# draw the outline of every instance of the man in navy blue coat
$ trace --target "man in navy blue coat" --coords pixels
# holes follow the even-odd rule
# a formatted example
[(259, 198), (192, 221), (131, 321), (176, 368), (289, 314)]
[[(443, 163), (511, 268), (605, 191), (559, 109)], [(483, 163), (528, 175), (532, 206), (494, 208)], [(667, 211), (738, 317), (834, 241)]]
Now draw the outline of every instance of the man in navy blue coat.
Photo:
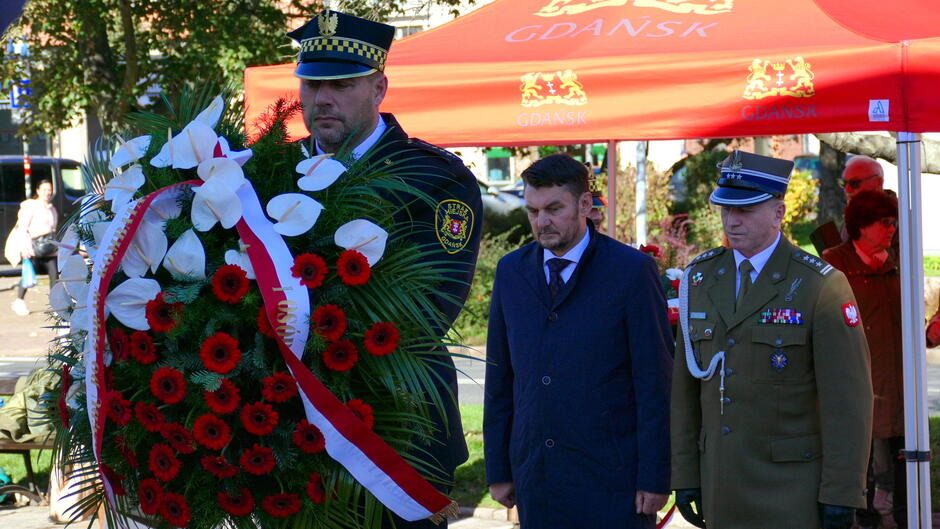
[(649, 256), (597, 232), (587, 218), (593, 200), (587, 184), (587, 168), (565, 154), (544, 157), (522, 173), (528, 215), (536, 241), (502, 257), (497, 269), (489, 321), (484, 416), (484, 440), (487, 478), (493, 498), (508, 507), (518, 505), (523, 529), (653, 528), (656, 512), (666, 503), (670, 478), (669, 399), (674, 346), (656, 265)]

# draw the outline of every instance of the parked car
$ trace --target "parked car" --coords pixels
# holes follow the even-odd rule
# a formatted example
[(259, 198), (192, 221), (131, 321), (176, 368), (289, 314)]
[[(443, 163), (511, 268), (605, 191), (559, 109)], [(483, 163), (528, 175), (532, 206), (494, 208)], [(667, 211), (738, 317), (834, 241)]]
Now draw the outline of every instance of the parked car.
[[(15, 225), (20, 202), (33, 195), (36, 185), (42, 180), (49, 179), (53, 184), (53, 203), (59, 213), (60, 225), (78, 206), (77, 201), (87, 193), (79, 162), (67, 159), (48, 157), (31, 157), (31, 175), (28, 187), (24, 177), (23, 156), (0, 155), (0, 241), (5, 241), (9, 233)], [(5, 257), (0, 256), (0, 262), (6, 263)]]
[(508, 192), (502, 191), (494, 187), (478, 181), (482, 197), (484, 211), (483, 226), (483, 232), (496, 234), (504, 232), (516, 226), (527, 227), (527, 218), (524, 206), (524, 200), (520, 197)]

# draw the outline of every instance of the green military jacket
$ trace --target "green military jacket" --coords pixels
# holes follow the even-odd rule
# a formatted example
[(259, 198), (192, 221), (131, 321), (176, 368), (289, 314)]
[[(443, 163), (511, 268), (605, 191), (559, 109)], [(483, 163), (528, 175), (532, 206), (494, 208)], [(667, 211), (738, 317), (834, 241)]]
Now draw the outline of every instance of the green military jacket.
[(672, 488), (702, 488), (703, 514), (709, 529), (818, 529), (818, 503), (863, 508), (866, 470), (869, 456), (872, 419), (872, 391), (868, 348), (853, 292), (843, 274), (815, 256), (809, 255), (782, 238), (737, 311), (735, 307), (736, 266), (732, 251), (717, 247), (693, 260), (683, 280), (688, 282), (689, 336), (701, 370), (722, 350), (726, 360), (708, 381), (693, 377), (687, 367), (685, 341), (681, 335), (677, 344), (672, 399)]

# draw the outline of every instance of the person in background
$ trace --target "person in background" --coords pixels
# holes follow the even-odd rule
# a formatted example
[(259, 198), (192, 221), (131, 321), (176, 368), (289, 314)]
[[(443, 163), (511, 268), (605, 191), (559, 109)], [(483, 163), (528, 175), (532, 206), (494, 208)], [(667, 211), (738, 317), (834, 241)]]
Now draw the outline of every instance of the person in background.
[(595, 229), (600, 229), (605, 219), (605, 211), (608, 206), (606, 199), (597, 191), (592, 191), (592, 206), (587, 216), (587, 217), (594, 225)]
[(903, 380), (902, 365), (900, 272), (892, 241), (897, 230), (898, 200), (882, 190), (868, 190), (854, 194), (845, 211), (845, 224), (850, 240), (823, 253), (823, 258), (846, 275), (857, 299), (871, 356), (871, 372), (874, 397), (871, 464), (866, 509), (856, 512), (860, 528), (906, 526), (906, 482), (904, 461), (894, 456), (904, 446)]
[[(44, 269), (50, 280), (50, 285), (56, 281), (58, 276), (55, 260), (56, 247), (53, 240), (58, 224), (58, 214), (52, 203), (53, 190), (52, 181), (43, 179), (36, 187), (36, 198), (24, 200), (20, 205), (13, 236), (21, 258), (30, 259), (37, 272)], [(24, 299), (28, 286), (20, 285), (17, 290), (17, 296), (12, 305), (12, 309), (17, 315), (26, 316), (30, 311)]]
[(502, 257), (496, 271), (488, 329), (483, 426), (486, 474), (492, 497), (507, 507), (518, 505), (522, 529), (654, 528), (655, 514), (669, 498), (669, 394), (673, 347), (657, 266), (650, 257), (596, 231), (587, 218), (592, 202), (585, 166), (563, 153), (541, 158), (522, 173), (527, 214), (535, 241)]

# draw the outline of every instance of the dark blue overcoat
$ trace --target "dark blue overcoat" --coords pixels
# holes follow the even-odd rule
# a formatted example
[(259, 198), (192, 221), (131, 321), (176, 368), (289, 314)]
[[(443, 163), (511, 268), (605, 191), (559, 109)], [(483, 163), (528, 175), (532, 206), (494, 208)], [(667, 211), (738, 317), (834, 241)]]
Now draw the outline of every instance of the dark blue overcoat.
[(591, 240), (573, 274), (554, 301), (550, 298), (542, 262), (543, 248), (534, 242), (505, 256), (498, 264), (490, 313), (485, 387), (484, 440), (488, 483), (514, 481), (524, 529), (653, 528), (652, 518), (635, 514), (634, 500), (637, 489), (667, 494), (670, 480), (669, 400), (674, 345), (656, 265), (650, 257), (591, 229)]

